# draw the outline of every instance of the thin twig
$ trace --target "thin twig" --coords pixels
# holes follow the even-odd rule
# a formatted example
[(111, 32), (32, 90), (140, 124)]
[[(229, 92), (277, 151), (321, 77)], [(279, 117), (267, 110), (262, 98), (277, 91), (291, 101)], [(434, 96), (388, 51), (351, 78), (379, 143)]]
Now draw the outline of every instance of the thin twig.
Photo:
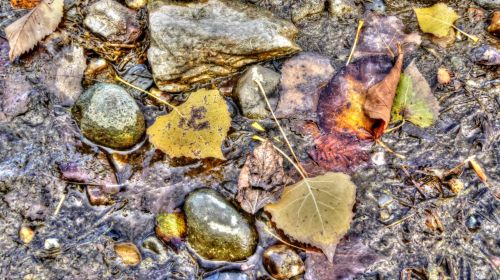
[(260, 91), (263, 96), (267, 106), (271, 113), (273, 118), (279, 129), (288, 147), (300, 170), (305, 174), (307, 174), (300, 164), (300, 162), (293, 149), (283, 129), (275, 115), (274, 111), (271, 106), (266, 94), (260, 81), (254, 78), (254, 82), (257, 84)]
[(57, 205), (53, 215), (56, 216), (58, 215), (63, 204), (66, 198), (66, 192), (63, 192), (63, 193), (59, 201), (58, 205)]
[(387, 146), (379, 139), (378, 140), (377, 138), (376, 143), (379, 145), (383, 148), (390, 153), (391, 153), (398, 157), (398, 158), (405, 159), (406, 157), (400, 154), (395, 152)]
[(404, 118), (401, 123), (398, 125), (392, 128), (388, 129), (385, 130), (384, 133), (389, 133), (400, 128), (404, 125), (406, 120)]
[(357, 30), (354, 43), (350, 54), (346, 63), (346, 67), (349, 64), (355, 51), (355, 49), (357, 45), (359, 37), (360, 32), (362, 27), (363, 27), (364, 23), (363, 19), (362, 21), (361, 19), (358, 24)]

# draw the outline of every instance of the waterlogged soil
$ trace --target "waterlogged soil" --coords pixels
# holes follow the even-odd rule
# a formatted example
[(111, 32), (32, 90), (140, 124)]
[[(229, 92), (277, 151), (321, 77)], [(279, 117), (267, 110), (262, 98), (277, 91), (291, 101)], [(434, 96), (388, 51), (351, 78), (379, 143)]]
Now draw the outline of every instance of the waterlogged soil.
[[(160, 250), (144, 240), (154, 235), (154, 216), (160, 211), (170, 211), (181, 208), (186, 193), (201, 187), (214, 188), (229, 200), (235, 202), (239, 172), (247, 155), (257, 144), (250, 139), (256, 133), (250, 126), (252, 121), (242, 117), (235, 103), (228, 98), (233, 119), (231, 132), (222, 147), (227, 161), (178, 159), (173, 161), (147, 143), (121, 156), (115, 155), (83, 140), (68, 109), (54, 103), (46, 82), (50, 80), (48, 63), (58, 49), (49, 43), (43, 45), (13, 65), (5, 60), (8, 49), (6, 41), (1, 37), (1, 79), (16, 79), (14, 90), (28, 96), (22, 112), (13, 118), (0, 120), (0, 278), (7, 279), (199, 279), (227, 271), (234, 272), (231, 279), (270, 279), (260, 262), (262, 248), (277, 241), (260, 230), (260, 244), (254, 256), (245, 263), (210, 262), (201, 259), (187, 247)], [(406, 159), (402, 159), (378, 145), (371, 147), (371, 163), (353, 172), (353, 180), (358, 186), (354, 218), (348, 236), (355, 236), (381, 257), (376, 261), (355, 279), (398, 279), (413, 272), (413, 279), (431, 279), (438, 271), (450, 279), (498, 279), (500, 254), (498, 234), (498, 188), (495, 184), (499, 179), (499, 80), (497, 68), (477, 65), (472, 62), (469, 54), (474, 45), (463, 36), (449, 49), (441, 49), (432, 43), (429, 36), (423, 35), (422, 47), (404, 61), (407, 65), (413, 57), (432, 88), (441, 108), (438, 122), (430, 128), (423, 129), (407, 123), (402, 128), (382, 136), (382, 142)], [(326, 11), (306, 18), (296, 24), (300, 31), (297, 41), (304, 51), (312, 51), (329, 57), (336, 71), (345, 64), (354, 38), (357, 20), (365, 9), (361, 1), (357, 1), (358, 13), (340, 18), (331, 18)], [(489, 185), (484, 184), (467, 165), (459, 178), (465, 185), (457, 196), (444, 187), (442, 193), (430, 183), (420, 187), (419, 182), (432, 180), (432, 170), (448, 170), (472, 156), (480, 163), (489, 178)], [(472, 1), (448, 1), (462, 17), (455, 24), (493, 45), (496, 40), (486, 32), (487, 19), (474, 20), (467, 9), (476, 7)], [(92, 207), (83, 185), (73, 183), (75, 178), (65, 179), (61, 173), (73, 167), (79, 175), (105, 187), (111, 198), (110, 205)], [(411, 6), (421, 5), (412, 1), (389, 1), (385, 13), (397, 15), (411, 31), (419, 31)], [(118, 242), (131, 242), (138, 245), (143, 261), (137, 266), (124, 266), (114, 251), (113, 245)], [(304, 152), (312, 145), (311, 140), (297, 133), (295, 120), (284, 120), (283, 124), (300, 158), (306, 160), (309, 156)], [(278, 16), (290, 19), (293, 1), (263, 0), (255, 4), (270, 10)], [(163, 114), (167, 108), (152, 103), (145, 97), (136, 97), (150, 125), (157, 115)], [(0, 8), (2, 29), (22, 13), (13, 11), (5, 1)], [(454, 73), (452, 85), (438, 85), (435, 72), (440, 65)], [(25, 245), (18, 232), (23, 225), (35, 231), (33, 240)], [(268, 132), (259, 134), (271, 138), (279, 135), (276, 125), (269, 119), (262, 122)], [(430, 212), (439, 218), (442, 225), (440, 230), (434, 230), (425, 224)], [(264, 64), (279, 71), (284, 59)], [(69, 1), (68, 5), (85, 6), (87, 1)], [(57, 246), (49, 246), (47, 239), (56, 239)], [(180, 102), (185, 97), (180, 94), (174, 97)], [(97, 57), (96, 53), (89, 51), (85, 55)], [(256, 220), (265, 220), (261, 214)]]

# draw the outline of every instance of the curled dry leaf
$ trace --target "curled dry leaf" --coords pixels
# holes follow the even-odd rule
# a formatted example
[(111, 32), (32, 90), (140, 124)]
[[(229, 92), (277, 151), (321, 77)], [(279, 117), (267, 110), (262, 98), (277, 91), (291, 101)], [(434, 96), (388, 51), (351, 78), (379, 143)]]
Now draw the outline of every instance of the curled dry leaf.
[(329, 84), (321, 94), (318, 110), (320, 125), (324, 133), (328, 134), (337, 131), (345, 133), (351, 133), (362, 139), (380, 138), (389, 120), (390, 112), (402, 65), (403, 55), (401, 53), (393, 65), (393, 59), (388, 56), (375, 56), (365, 57), (345, 67), (335, 75)]
[(394, 66), (390, 71), (388, 75), (385, 76), (383, 80), (368, 89), (365, 102), (363, 108), (366, 115), (375, 122), (372, 128), (372, 133), (375, 139), (380, 138), (390, 122), (391, 110), (401, 72), (403, 60), (403, 54), (400, 47), (399, 49), (399, 55)]
[(472, 168), (476, 174), (480, 179), (482, 182), (486, 182), (488, 178), (482, 167), (480, 165), (475, 159), (469, 159), (469, 163)]
[(225, 159), (221, 149), (222, 142), (226, 137), (231, 124), (231, 119), (226, 102), (220, 94), (218, 90), (211, 90), (201, 89), (191, 94), (188, 100), (167, 115), (158, 117), (155, 122), (147, 131), (151, 143), (171, 157), (186, 157), (196, 159), (211, 157), (221, 159)]
[(123, 264), (133, 266), (138, 265), (141, 261), (141, 255), (137, 247), (132, 243), (119, 243), (114, 245), (114, 248), (115, 252), (119, 257), (123, 263)]
[(431, 89), (426, 80), (420, 72), (413, 61), (412, 61), (401, 76), (397, 90), (397, 94), (394, 100), (394, 104), (392, 108), (392, 121), (395, 122), (403, 120), (407, 120), (421, 127), (430, 127), (436, 120), (439, 113), (439, 103), (432, 93)]
[(356, 195), (356, 187), (351, 181), (349, 176), (345, 174), (329, 172), (324, 175), (303, 180), (291, 186), (286, 188), (280, 200), (276, 203), (265, 206), (265, 210), (272, 215), (272, 220), (279, 229), (280, 229), (293, 240), (320, 248), (327, 257), (330, 262), (333, 260), (336, 246), (340, 239), (345, 235), (349, 228), (353, 213), (352, 208), (354, 204)]
[(37, 43), (56, 29), (62, 18), (63, 14), (63, 10), (64, 0), (43, 0), (39, 5), (22, 17), (6, 27), (5, 31), (10, 47), (9, 57), (11, 61), (20, 55), (32, 49)]
[(285, 186), (290, 180), (283, 168), (283, 159), (279, 153), (273, 148), (273, 144), (266, 140), (249, 155), (240, 173), (238, 184), (238, 193), (236, 198), (242, 207), (246, 212), (254, 214), (266, 205), (275, 202), (280, 196)]

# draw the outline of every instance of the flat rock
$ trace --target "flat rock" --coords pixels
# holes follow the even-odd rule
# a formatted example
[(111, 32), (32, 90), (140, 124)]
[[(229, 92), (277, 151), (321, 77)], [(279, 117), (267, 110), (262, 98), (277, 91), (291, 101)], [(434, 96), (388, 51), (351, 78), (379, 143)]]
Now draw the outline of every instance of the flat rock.
[(333, 75), (334, 69), (331, 65), (328, 58), (315, 53), (302, 53), (284, 62), (282, 73), (280, 95), (279, 103), (276, 109), (276, 115), (281, 118), (295, 117), (296, 118), (312, 118), (316, 111), (320, 92), (322, 88), (326, 85)]
[(104, 38), (110, 42), (129, 43), (134, 41), (141, 35), (141, 28), (136, 16), (136, 12), (113, 0), (101, 0), (91, 5), (84, 20), (84, 25), (94, 33)]
[(190, 194), (186, 200), (184, 207), (187, 220), (188, 230), (188, 241), (191, 247), (200, 255), (205, 258), (210, 260), (233, 261), (240, 261), (252, 255), (256, 247), (257, 241), (257, 236), (255, 228), (228, 202), (219, 194), (215, 191), (210, 189), (200, 189)]
[(487, 9), (500, 9), (500, 0), (474, 0), (475, 3), (480, 6)]
[(276, 89), (280, 81), (281, 75), (274, 71), (256, 64), (245, 71), (245, 72), (238, 81), (235, 90), (235, 94), (237, 97), (243, 113), (246, 117), (253, 118), (265, 118), (269, 112), (265, 101), (259, 90), (258, 86), (255, 82), (256, 79), (260, 81), (267, 96), (272, 106), (276, 106), (277, 100), (274, 95)]
[(103, 83), (98, 83), (85, 91), (77, 101), (72, 109), (73, 115), (79, 124), (81, 132), (85, 137), (97, 144), (116, 149), (124, 149), (129, 148), (137, 143), (141, 138), (145, 130), (145, 122), (144, 117), (134, 99), (129, 95), (127, 91), (118, 85)]
[(268, 60), (300, 51), (300, 47), (292, 41), (297, 34), (297, 28), (290, 22), (276, 18), (269, 12), (237, 1), (219, 0), (213, 0), (189, 2), (176, 2), (157, 0), (148, 4), (151, 43), (148, 53), (148, 59), (151, 64), (156, 85), (163, 91), (176, 92), (187, 90), (191, 88), (196, 84), (206, 83), (215, 78), (228, 75), (234, 73), (244, 66), (256, 62)]

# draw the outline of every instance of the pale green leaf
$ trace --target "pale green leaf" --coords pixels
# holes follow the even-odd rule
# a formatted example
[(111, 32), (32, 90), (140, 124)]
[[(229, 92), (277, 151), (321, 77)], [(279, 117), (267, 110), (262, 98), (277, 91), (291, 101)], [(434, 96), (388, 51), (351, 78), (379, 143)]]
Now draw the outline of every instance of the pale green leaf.
[(392, 116), (391, 121), (394, 122), (405, 120), (409, 121), (421, 127), (427, 127), (432, 125), (437, 118), (439, 111), (439, 106), (437, 100), (433, 95), (430, 87), (425, 79), (415, 66), (414, 62), (412, 62), (401, 75), (392, 109)]
[(356, 187), (351, 181), (349, 176), (345, 174), (329, 172), (324, 175), (301, 181), (291, 186), (286, 188), (281, 198), (277, 203), (267, 205), (264, 209), (272, 215), (272, 220), (276, 225), (280, 229), (294, 240), (320, 248), (325, 254), (330, 261), (332, 261), (336, 246), (339, 241), (348, 231), (353, 214), (352, 210), (355, 200)]

